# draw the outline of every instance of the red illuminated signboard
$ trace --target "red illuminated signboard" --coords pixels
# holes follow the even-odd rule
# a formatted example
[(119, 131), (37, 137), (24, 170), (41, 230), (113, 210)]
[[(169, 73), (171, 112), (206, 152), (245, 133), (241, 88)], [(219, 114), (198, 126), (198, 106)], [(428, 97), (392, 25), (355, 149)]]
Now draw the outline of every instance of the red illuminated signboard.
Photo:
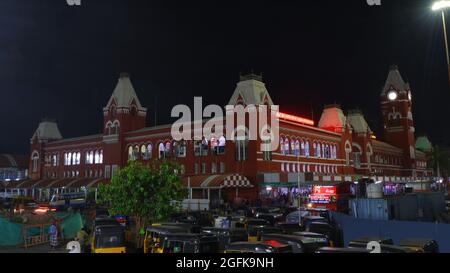
[(314, 186), (313, 189), (313, 194), (326, 195), (335, 195), (336, 193), (336, 187), (334, 186)]
[(314, 126), (314, 121), (312, 120), (296, 116), (278, 112), (277, 115), (278, 118), (283, 120), (290, 121), (307, 125)]

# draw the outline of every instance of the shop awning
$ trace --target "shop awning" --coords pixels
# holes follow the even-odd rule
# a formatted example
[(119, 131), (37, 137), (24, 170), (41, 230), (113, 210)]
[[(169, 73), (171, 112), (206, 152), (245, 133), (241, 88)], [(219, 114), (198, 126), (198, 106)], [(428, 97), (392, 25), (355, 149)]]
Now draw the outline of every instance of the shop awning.
[[(260, 181), (259, 186), (264, 187), (282, 187), (293, 188), (298, 187), (298, 183), (296, 182), (261, 182)], [(300, 186), (311, 186), (315, 185), (320, 186), (327, 186), (327, 185), (331, 186), (336, 185), (340, 183), (345, 183), (343, 182), (337, 182), (317, 181), (305, 181), (307, 182), (302, 182), (301, 181)]]
[(190, 188), (222, 188), (226, 187), (230, 188), (233, 187), (248, 188), (253, 186), (247, 177), (239, 174), (228, 174), (226, 175), (218, 175), (196, 176), (186, 177), (182, 178), (183, 186)]
[(61, 179), (49, 179), (33, 180), (29, 180), (21, 181), (17, 183), (9, 183), (5, 188), (14, 189), (30, 189), (35, 188), (39, 189), (50, 188), (75, 188), (88, 187), (86, 188), (96, 187), (100, 184), (104, 184), (109, 183), (110, 179), (100, 178), (65, 178)]

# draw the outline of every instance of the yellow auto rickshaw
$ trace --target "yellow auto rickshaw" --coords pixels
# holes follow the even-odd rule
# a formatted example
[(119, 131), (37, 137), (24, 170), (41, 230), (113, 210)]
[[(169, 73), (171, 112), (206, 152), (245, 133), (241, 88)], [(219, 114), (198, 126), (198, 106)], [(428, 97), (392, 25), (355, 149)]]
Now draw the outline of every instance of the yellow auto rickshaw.
[(164, 235), (176, 233), (190, 233), (190, 228), (184, 225), (172, 225), (154, 224), (147, 228), (144, 237), (144, 253), (163, 253), (164, 249), (163, 245), (163, 241)]
[(108, 225), (104, 226), (96, 226), (90, 239), (91, 253), (126, 253), (126, 249), (124, 237), (124, 231), (123, 227), (115, 225)]

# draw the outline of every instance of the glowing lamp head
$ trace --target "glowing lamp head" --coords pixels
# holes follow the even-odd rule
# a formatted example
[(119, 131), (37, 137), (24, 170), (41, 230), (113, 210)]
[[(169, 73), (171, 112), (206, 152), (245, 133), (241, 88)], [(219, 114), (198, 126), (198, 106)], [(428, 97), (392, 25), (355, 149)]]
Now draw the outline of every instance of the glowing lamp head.
[(408, 94), (408, 98), (411, 102), (412, 98), (412, 95), (410, 91)]
[(396, 100), (398, 96), (397, 94), (398, 93), (394, 91), (390, 91), (388, 94), (388, 99), (392, 101)]
[(436, 11), (448, 8), (450, 8), (450, 1), (435, 1), (432, 7), (433, 12), (434, 11)]

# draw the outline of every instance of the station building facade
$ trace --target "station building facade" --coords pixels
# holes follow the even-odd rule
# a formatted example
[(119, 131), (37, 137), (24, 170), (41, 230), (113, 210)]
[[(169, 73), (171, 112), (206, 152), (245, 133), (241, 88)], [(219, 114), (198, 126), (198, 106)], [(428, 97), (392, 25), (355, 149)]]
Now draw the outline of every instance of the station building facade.
[[(146, 126), (147, 109), (141, 103), (127, 73), (122, 73), (112, 94), (103, 109), (103, 130), (101, 134), (64, 139), (55, 120), (42, 120), (30, 141), (29, 179), (8, 185), (9, 190), (40, 197), (49, 196), (51, 192), (95, 188), (102, 183), (108, 183), (116, 170), (126, 165), (129, 160), (136, 160), (146, 163), (159, 159), (175, 159), (182, 167), (181, 176), (184, 184), (189, 190), (189, 198), (201, 198), (232, 199), (238, 197), (254, 200), (263, 192), (277, 187), (291, 189), (299, 184), (334, 184), (366, 177), (387, 183), (408, 183), (420, 190), (434, 173), (428, 168), (426, 154), (416, 149), (412, 108), (412, 94), (408, 83), (404, 81), (397, 67), (393, 65), (389, 72), (385, 85), (380, 94), (380, 105), (384, 130), (383, 141), (374, 135), (361, 111), (353, 110), (345, 114), (339, 105), (326, 106), (317, 125), (311, 120), (282, 112), (282, 105), (279, 116), (280, 143), (278, 150), (271, 152), (261, 151), (261, 140), (227, 140), (223, 134), (197, 141), (172, 141), (170, 124), (151, 127)], [(270, 106), (274, 104), (261, 76), (252, 74), (241, 77), (227, 105), (263, 105)]]

